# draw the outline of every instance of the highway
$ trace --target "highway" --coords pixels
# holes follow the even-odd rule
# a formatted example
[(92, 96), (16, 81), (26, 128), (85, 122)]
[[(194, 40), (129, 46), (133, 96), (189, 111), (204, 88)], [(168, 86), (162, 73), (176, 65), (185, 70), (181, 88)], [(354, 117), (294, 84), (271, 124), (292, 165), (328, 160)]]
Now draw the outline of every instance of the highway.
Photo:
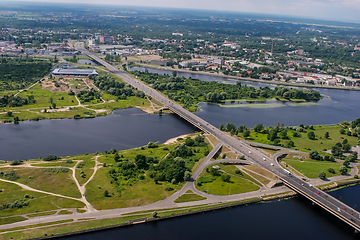
[(135, 88), (140, 90), (149, 96), (161, 102), (169, 108), (170, 110), (191, 123), (198, 128), (215, 136), (221, 142), (236, 153), (241, 155), (245, 155), (247, 159), (253, 164), (268, 170), (279, 176), (282, 181), (290, 188), (309, 199), (313, 202), (320, 206), (359, 231), (360, 231), (360, 213), (351, 208), (345, 204), (334, 198), (330, 195), (320, 190), (297, 177), (293, 176), (285, 171), (273, 160), (269, 158), (256, 149), (252, 147), (245, 142), (234, 138), (224, 133), (209, 123), (188, 111), (178, 104), (170, 100), (157, 91), (136, 79), (132, 77), (126, 72), (118, 69), (82, 48), (80, 51), (107, 68), (115, 75)]

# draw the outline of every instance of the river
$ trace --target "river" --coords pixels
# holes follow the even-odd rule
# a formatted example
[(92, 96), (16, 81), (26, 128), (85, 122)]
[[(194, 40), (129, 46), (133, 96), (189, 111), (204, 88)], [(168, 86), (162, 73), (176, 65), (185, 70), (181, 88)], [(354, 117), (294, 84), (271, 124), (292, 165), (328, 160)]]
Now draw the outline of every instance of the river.
[(195, 128), (185, 121), (172, 114), (168, 114), (161, 116), (153, 114), (148, 114), (136, 108), (116, 110), (111, 114), (104, 117), (99, 117), (91, 119), (81, 119), (77, 120), (73, 119), (51, 120), (31, 121), (21, 122), (17, 125), (13, 124), (0, 124), (0, 160), (7, 160), (30, 159), (43, 157), (49, 154), (61, 156), (68, 156), (73, 155), (108, 151), (112, 148), (119, 150), (123, 150), (146, 145), (149, 141), (162, 143), (169, 139), (180, 135), (194, 132)]
[[(308, 125), (333, 124), (339, 123), (343, 121), (350, 121), (360, 117), (360, 109), (359, 105), (360, 99), (360, 91), (355, 91), (334, 89), (318, 88), (309, 88), (321, 93), (325, 97), (317, 103), (296, 103), (276, 101), (269, 101), (265, 103), (230, 102), (226, 102), (226, 106), (233, 106), (231, 107), (222, 107), (216, 104), (199, 103), (199, 111), (195, 114), (218, 127), (220, 124), (233, 123), (237, 126), (244, 125), (251, 128), (260, 122), (266, 126), (273, 126), (278, 123), (282, 123), (286, 126), (297, 126), (301, 124)], [(205, 75), (194, 73), (178, 72), (178, 76), (196, 78), (203, 81), (216, 81), (222, 83), (234, 84), (239, 81), (229, 78)], [(244, 85), (259, 87), (269, 87), (274, 88), (276, 85), (245, 81), (240, 81)], [(148, 68), (149, 72), (154, 73), (171, 75), (173, 73), (167, 70), (153, 69)], [(144, 71), (146, 68), (134, 67), (130, 69), (135, 70)]]

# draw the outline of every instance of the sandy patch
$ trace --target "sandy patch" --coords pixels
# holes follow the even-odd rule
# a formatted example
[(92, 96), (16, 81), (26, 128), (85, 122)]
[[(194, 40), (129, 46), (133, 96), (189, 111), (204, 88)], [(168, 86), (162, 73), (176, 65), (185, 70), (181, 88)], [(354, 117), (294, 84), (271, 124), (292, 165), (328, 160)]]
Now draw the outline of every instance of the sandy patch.
[(179, 138), (183, 138), (183, 139), (187, 137), (187, 136), (191, 134), (183, 134), (185, 135), (181, 135), (174, 138), (169, 139), (163, 144), (169, 144), (177, 142), (178, 137)]

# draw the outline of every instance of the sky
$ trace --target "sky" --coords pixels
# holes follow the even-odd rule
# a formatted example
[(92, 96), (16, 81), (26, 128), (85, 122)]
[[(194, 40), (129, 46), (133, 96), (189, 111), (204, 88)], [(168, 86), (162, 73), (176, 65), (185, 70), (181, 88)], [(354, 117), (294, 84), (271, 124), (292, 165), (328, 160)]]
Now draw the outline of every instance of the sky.
[(16, 1), (39, 2), (55, 2), (68, 3), (105, 4), (131, 6), (146, 6), (157, 7), (180, 8), (213, 10), (244, 12), (273, 14), (308, 18), (339, 21), (354, 22), (360, 23), (360, 0), (194, 0), (130, 0), (75, 0), (14, 0)]

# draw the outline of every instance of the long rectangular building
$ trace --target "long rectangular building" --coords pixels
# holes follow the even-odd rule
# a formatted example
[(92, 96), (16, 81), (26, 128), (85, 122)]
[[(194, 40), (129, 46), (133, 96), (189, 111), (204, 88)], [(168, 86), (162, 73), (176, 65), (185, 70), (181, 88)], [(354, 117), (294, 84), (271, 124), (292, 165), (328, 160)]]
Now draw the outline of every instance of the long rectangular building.
[(86, 77), (90, 75), (98, 75), (98, 74), (95, 69), (67, 69), (57, 68), (59, 69), (55, 69), (52, 73), (52, 75), (59, 76), (81, 76)]

